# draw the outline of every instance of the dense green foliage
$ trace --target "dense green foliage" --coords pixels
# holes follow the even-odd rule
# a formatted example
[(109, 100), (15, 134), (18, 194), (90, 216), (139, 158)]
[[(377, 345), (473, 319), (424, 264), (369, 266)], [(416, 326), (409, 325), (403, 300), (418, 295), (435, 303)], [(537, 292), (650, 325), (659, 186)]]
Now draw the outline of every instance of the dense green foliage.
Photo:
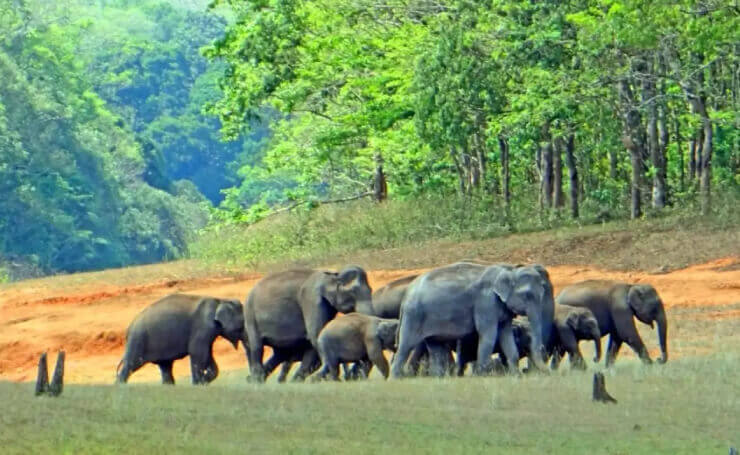
[(190, 234), (207, 221), (207, 202), (197, 189), (218, 201), (220, 189), (229, 185), (228, 164), (238, 158), (243, 142), (219, 144), (217, 120), (200, 115), (201, 105), (220, 96), (217, 85), (218, 65), (208, 71), (197, 49), (219, 35), (226, 22), (216, 16), (155, 2), (55, 2), (2, 0), (0, 9), (0, 237), (0, 276), (8, 278), (63, 271), (75, 271), (157, 261), (183, 255)]
[[(710, 190), (737, 192), (740, 181), (740, 138), (738, 108), (740, 45), (740, 11), (729, 1), (546, 1), (390, 0), (381, 2), (360, 0), (223, 0), (237, 18), (224, 37), (209, 49), (207, 56), (229, 64), (223, 80), (224, 97), (210, 109), (221, 117), (226, 134), (232, 134), (268, 106), (280, 113), (261, 163), (247, 167), (240, 189), (227, 194), (225, 218), (251, 222), (267, 213), (265, 203), (249, 208), (253, 201), (241, 198), (270, 177), (294, 182), (284, 187), (283, 200), (344, 196), (366, 192), (374, 169), (373, 156), (378, 151), (384, 157), (391, 197), (404, 198), (426, 194), (449, 195), (456, 192), (499, 201), (502, 208), (516, 200), (557, 211), (568, 201), (573, 218), (585, 209), (621, 217), (640, 217), (650, 204), (654, 210), (700, 200), (705, 213), (711, 209)], [(269, 203), (281, 200), (271, 193)]]

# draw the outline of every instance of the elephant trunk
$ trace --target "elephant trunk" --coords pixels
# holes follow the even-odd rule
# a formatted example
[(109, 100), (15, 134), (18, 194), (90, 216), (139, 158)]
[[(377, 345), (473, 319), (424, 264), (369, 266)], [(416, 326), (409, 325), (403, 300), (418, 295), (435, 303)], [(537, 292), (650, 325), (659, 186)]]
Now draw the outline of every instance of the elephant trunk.
[[(531, 329), (530, 350), (530, 357), (533, 361), (536, 368), (542, 370), (546, 370), (547, 366), (545, 362), (546, 356), (545, 351), (545, 347), (543, 343), (543, 325), (542, 318), (541, 313), (534, 311), (532, 311), (527, 314), (529, 320)], [(552, 326), (552, 321), (548, 324)]]
[(542, 306), (533, 306), (528, 309), (527, 315), (530, 322), (532, 335), (530, 349), (535, 366), (542, 370), (547, 370), (546, 361), (547, 357), (546, 346), (551, 346), (551, 340), (554, 316), (554, 307), (553, 290), (548, 280), (543, 297)]
[(597, 363), (600, 361), (602, 354), (601, 333), (597, 325), (592, 332), (592, 338), (594, 342), (595, 352), (594, 362)]
[(661, 308), (656, 318), (659, 341), (661, 352), (661, 356), (658, 360), (659, 363), (664, 363), (668, 360), (667, 337), (667, 323), (665, 311), (661, 304)]

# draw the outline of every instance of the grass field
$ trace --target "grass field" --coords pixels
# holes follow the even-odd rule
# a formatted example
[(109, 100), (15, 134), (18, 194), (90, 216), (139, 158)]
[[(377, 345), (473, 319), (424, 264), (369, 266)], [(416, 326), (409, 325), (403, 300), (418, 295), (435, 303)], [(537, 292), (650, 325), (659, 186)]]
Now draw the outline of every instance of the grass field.
[(359, 383), (285, 384), (246, 385), (241, 374), (234, 374), (212, 387), (140, 385), (117, 386), (68, 386), (61, 398), (32, 398), (32, 384), (1, 383), (0, 445), (2, 454), (58, 453), (81, 454), (116, 453), (384, 453), (504, 453), (591, 454), (726, 454), (730, 445), (740, 446), (740, 383), (737, 376), (738, 352), (672, 361), (663, 366), (646, 367), (627, 359), (606, 372), (608, 391), (620, 401), (615, 406), (591, 402), (591, 372), (561, 372), (517, 378), (412, 379), (386, 382), (375, 379)]

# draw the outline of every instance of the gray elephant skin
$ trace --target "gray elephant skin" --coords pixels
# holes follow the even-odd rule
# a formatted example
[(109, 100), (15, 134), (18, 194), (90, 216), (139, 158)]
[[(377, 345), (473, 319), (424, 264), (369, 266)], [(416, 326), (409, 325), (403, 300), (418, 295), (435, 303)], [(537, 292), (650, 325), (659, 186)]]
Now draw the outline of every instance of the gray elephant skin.
[(530, 349), (539, 355), (532, 356), (538, 368), (545, 369), (543, 340), (549, 340), (553, 322), (554, 308), (551, 283), (547, 271), (540, 265), (522, 266), (518, 267), (502, 264), (488, 266), (474, 263), (456, 263), (429, 271), (412, 282), (407, 291), (401, 307), (398, 348), (392, 363), (392, 376), (401, 377), (405, 364), (413, 348), (425, 340), (434, 364), (441, 364), (438, 360), (450, 352), (445, 343), (458, 341), (472, 335), (477, 335), (476, 361), (474, 367), (475, 374), (484, 374), (491, 369), (491, 355), (499, 337), (502, 348), (510, 362), (510, 370), (514, 371), (519, 358), (512, 330), (512, 318), (516, 315), (528, 316), (532, 329), (532, 344)]
[(126, 383), (130, 375), (147, 363), (154, 363), (159, 366), (164, 384), (175, 384), (172, 367), (175, 360), (190, 356), (192, 384), (208, 384), (218, 376), (218, 368), (212, 355), (212, 344), (219, 335), (231, 342), (236, 349), (243, 336), (244, 322), (241, 303), (237, 300), (229, 300), (203, 296), (180, 294), (173, 294), (162, 298), (145, 309), (134, 318), (127, 331), (125, 353), (117, 368), (117, 382)]
[[(372, 291), (368, 283), (366, 271), (356, 266), (348, 266), (339, 273), (317, 270), (305, 269), (291, 270), (268, 275), (257, 283), (248, 295), (244, 307), (245, 337), (244, 343), (247, 348), (247, 355), (250, 371), (250, 381), (263, 382), (269, 373), (262, 362), (264, 346), (271, 346), (276, 354), (285, 353), (292, 356), (299, 352), (303, 353), (300, 367), (293, 379), (302, 382), (319, 364), (318, 349), (318, 336), (322, 328), (339, 313), (350, 313), (358, 310), (370, 312)], [(277, 358), (273, 364), (281, 363), (283, 359)]]
[(551, 367), (557, 370), (561, 358), (567, 352), (570, 360), (571, 366), (578, 369), (585, 369), (586, 365), (579, 347), (579, 340), (593, 340), (595, 352), (594, 362), (599, 363), (602, 354), (601, 343), (602, 336), (598, 321), (590, 309), (583, 307), (575, 307), (556, 303), (555, 308), (554, 328), (551, 339), (551, 346), (548, 352), (552, 355)]
[(598, 320), (602, 336), (609, 334), (609, 339), (605, 364), (610, 367), (614, 362), (622, 343), (627, 343), (645, 364), (653, 363), (636, 328), (633, 317), (652, 327), (657, 323), (658, 340), (662, 354), (657, 362), (664, 363), (668, 360), (667, 337), (667, 323), (664, 305), (654, 287), (648, 284), (630, 284), (616, 281), (588, 280), (571, 285), (563, 289), (556, 299), (559, 304), (588, 308)]
[[(547, 356), (552, 358), (551, 369), (557, 369), (563, 354), (568, 353), (572, 368), (585, 369), (586, 365), (578, 345), (580, 340), (593, 340), (595, 345), (595, 363), (601, 359), (601, 333), (599, 329), (598, 322), (591, 311), (586, 308), (573, 307), (555, 304), (553, 326), (549, 341), (544, 345)], [(530, 323), (526, 317), (517, 317), (512, 322), (512, 329), (519, 356), (519, 358), (530, 358), (530, 348), (532, 339)], [(457, 376), (462, 376), (467, 363), (475, 361), (476, 351), (475, 337), (469, 337), (458, 342), (457, 351)], [(501, 356), (504, 365), (509, 365), (508, 361), (500, 343), (496, 343), (493, 353)]]
[(386, 379), (389, 374), (389, 365), (382, 351), (386, 350), (395, 351), (395, 342), (398, 323), (398, 319), (388, 319), (357, 313), (351, 313), (336, 318), (328, 323), (322, 330), (318, 339), (318, 348), (322, 363), (322, 368), (312, 378), (317, 380), (327, 378), (338, 380), (339, 368), (339, 363), (369, 361), (378, 368)]
[(413, 274), (390, 282), (382, 287), (373, 292), (371, 310), (370, 314), (381, 318), (398, 319), (400, 314), (400, 307), (409, 285), (415, 279), (420, 275)]

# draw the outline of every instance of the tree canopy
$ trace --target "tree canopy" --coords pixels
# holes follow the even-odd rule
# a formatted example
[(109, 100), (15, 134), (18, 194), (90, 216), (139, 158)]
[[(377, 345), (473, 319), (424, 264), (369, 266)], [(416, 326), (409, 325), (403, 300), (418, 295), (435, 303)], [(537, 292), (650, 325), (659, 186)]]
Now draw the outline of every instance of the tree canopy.
[[(533, 198), (547, 211), (565, 206), (565, 187), (569, 184), (570, 216), (578, 216), (580, 205), (638, 218), (646, 211), (693, 201), (700, 192), (703, 210), (710, 211), (712, 185), (738, 191), (738, 58), (740, 50), (740, 12), (731, 1), (547, 1), (387, 0), (383, 2), (358, 0), (224, 0), (216, 3), (229, 6), (236, 20), (206, 53), (212, 60), (226, 63), (223, 97), (209, 109), (220, 116), (228, 135), (269, 107), (280, 114), (259, 166), (242, 175), (287, 176), (297, 184), (286, 189), (285, 198), (364, 192), (371, 178), (374, 153), (383, 154), (392, 197), (408, 197), (425, 192), (476, 194), (505, 201)], [(255, 214), (242, 209), (250, 204), (236, 200), (245, 190), (228, 194), (226, 208), (238, 219), (253, 220)], [(242, 188), (251, 186), (251, 179), (244, 179)]]

